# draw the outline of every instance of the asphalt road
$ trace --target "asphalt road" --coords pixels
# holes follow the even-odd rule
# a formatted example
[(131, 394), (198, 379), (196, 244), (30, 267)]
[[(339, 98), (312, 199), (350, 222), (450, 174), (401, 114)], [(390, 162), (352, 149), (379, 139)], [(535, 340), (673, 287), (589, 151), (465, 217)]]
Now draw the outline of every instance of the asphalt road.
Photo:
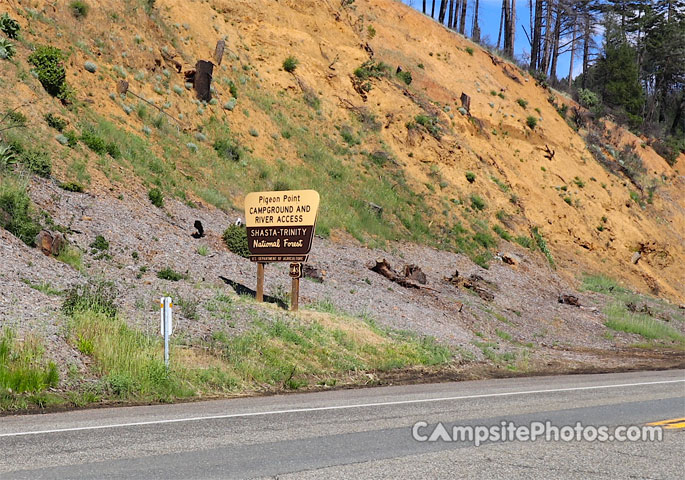
[(584, 441), (488, 441), (477, 447), (473, 441), (454, 441), (443, 436), (436, 441), (416, 441), (411, 432), (418, 421), (417, 434), (423, 439), (442, 432), (435, 427), (441, 422), (450, 436), (453, 426), (500, 426), (504, 420), (519, 426), (548, 421), (555, 427), (582, 425), (610, 427), (609, 431), (618, 435), (617, 426), (637, 426), (685, 417), (685, 370), (670, 371), (526, 378), (374, 388), (157, 406), (102, 409), (43, 415), (0, 417), (0, 479), (83, 479), (140, 478), (151, 479), (226, 478), (284, 478), (339, 479), (360, 478), (681, 478), (685, 465), (685, 424), (672, 423), (661, 441), (613, 442)]

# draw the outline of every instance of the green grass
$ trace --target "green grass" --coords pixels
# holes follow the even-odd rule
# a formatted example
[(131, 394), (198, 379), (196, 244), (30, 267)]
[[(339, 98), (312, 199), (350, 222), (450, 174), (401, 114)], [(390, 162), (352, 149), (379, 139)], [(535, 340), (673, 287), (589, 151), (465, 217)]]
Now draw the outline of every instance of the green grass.
[(429, 337), (421, 337), (404, 332), (381, 329), (372, 321), (315, 313), (302, 313), (302, 320), (285, 315), (279, 318), (267, 319), (256, 314), (252, 328), (236, 336), (221, 330), (214, 331), (209, 341), (190, 354), (189, 346), (172, 345), (169, 371), (164, 368), (161, 338), (156, 335), (146, 335), (129, 327), (123, 319), (87, 310), (76, 310), (68, 321), (68, 338), (74, 347), (92, 358), (92, 369), (106, 390), (107, 397), (142, 401), (166, 401), (206, 393), (295, 389), (326, 379), (351, 382), (364, 371), (382, 371), (415, 366), (435, 366), (449, 363), (454, 355), (451, 349), (439, 344)]
[(545, 256), (549, 263), (552, 268), (557, 268), (553, 257), (547, 246), (546, 242), (542, 234), (536, 226), (531, 228), (531, 233), (535, 244)]
[(35, 239), (41, 228), (37, 213), (28, 195), (28, 184), (26, 180), (19, 179), (10, 175), (0, 175), (0, 226), (10, 232), (29, 246), (35, 246)]
[(608, 306), (605, 310), (607, 317), (605, 324), (610, 329), (629, 333), (638, 334), (649, 340), (671, 340), (680, 343), (685, 343), (685, 337), (680, 332), (660, 321), (646, 314), (631, 312), (627, 309), (624, 302), (614, 302)]
[(45, 348), (40, 340), (32, 336), (27, 336), (21, 341), (17, 340), (13, 331), (6, 328), (0, 335), (0, 411), (13, 410), (19, 408), (24, 408), (30, 404), (44, 406), (49, 400), (49, 395), (45, 393), (47, 389), (57, 387), (59, 383), (59, 373), (55, 363), (45, 359)]
[(68, 245), (61, 249), (56, 259), (71, 266), (78, 271), (83, 271), (83, 267), (82, 258), (83, 254), (81, 250), (77, 247), (72, 245)]
[(582, 290), (608, 294), (626, 293), (629, 291), (621, 286), (613, 279), (607, 276), (599, 274), (600, 275), (591, 275), (585, 274), (582, 278)]
[(165, 267), (165, 268), (157, 272), (157, 277), (164, 280), (167, 280), (176, 282), (187, 278), (186, 275), (180, 273), (175, 271), (169, 267)]

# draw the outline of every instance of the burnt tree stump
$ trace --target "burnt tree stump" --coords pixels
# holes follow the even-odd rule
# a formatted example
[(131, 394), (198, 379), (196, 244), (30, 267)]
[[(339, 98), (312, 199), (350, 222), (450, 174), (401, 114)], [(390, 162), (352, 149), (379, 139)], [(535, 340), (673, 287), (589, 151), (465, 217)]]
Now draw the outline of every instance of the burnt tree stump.
[(461, 100), (462, 107), (470, 114), (470, 100), (471, 102), (470, 96), (462, 92), (460, 100)]
[(198, 100), (208, 102), (212, 99), (211, 92), (211, 86), (214, 64), (211, 62), (203, 60), (199, 60), (196, 65), (195, 71), (194, 86)]

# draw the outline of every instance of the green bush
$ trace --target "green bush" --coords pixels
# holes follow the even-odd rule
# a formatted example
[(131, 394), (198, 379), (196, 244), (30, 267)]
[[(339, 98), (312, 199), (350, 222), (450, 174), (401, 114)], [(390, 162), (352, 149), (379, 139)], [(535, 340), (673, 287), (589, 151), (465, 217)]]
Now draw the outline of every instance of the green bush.
[(76, 182), (68, 182), (66, 183), (62, 183), (59, 185), (63, 190), (71, 192), (82, 193), (84, 192), (84, 186)]
[(411, 73), (411, 72), (402, 70), (395, 75), (407, 85), (411, 84), (413, 79)]
[(486, 202), (479, 196), (473, 193), (470, 197), (471, 205), (474, 210), (482, 210), (486, 208)]
[(474, 50), (474, 49), (470, 47), (466, 47), (466, 49), (465, 49), (467, 53), (471, 56), (473, 56)]
[(18, 22), (10, 17), (9, 17), (8, 13), (4, 13), (0, 18), (0, 29), (8, 38), (12, 39), (16, 39), (20, 30), (20, 26)]
[(528, 116), (526, 119), (526, 123), (528, 127), (532, 130), (534, 130), (537, 124), (537, 118), (533, 116)]
[(70, 3), (70, 9), (74, 17), (79, 18), (86, 17), (88, 13), (90, 8), (88, 4), (83, 1), (79, 0), (75, 0)]
[(523, 108), (527, 108), (528, 102), (527, 100), (520, 98), (515, 101)]
[(27, 192), (28, 186), (26, 182), (6, 177), (0, 177), (0, 226), (8, 231), (24, 242), (28, 246), (35, 247), (35, 239), (41, 228)]
[(167, 267), (157, 272), (157, 277), (164, 280), (172, 281), (176, 282), (182, 280), (186, 278), (186, 276), (173, 270), (172, 268)]
[(476, 174), (470, 171), (467, 171), (465, 175), (467, 180), (469, 183), (473, 183), (474, 182), (476, 178)]
[(67, 122), (66, 120), (52, 113), (49, 113), (44, 116), (44, 118), (48, 126), (62, 133), (65, 127), (66, 129)]
[(368, 60), (368, 61), (364, 63), (354, 71), (354, 75), (361, 80), (367, 80), (371, 78), (378, 78), (386, 76), (391, 68), (388, 65), (382, 62), (376, 62), (372, 60)]
[(294, 72), (297, 67), (299, 63), (299, 61), (293, 56), (289, 56), (284, 60), (282, 65), (284, 70), (289, 73), (290, 73)]
[(148, 193), (148, 197), (152, 204), (157, 207), (162, 209), (164, 202), (163, 195), (159, 188), (155, 188), (151, 188)]
[(96, 134), (94, 130), (87, 128), (82, 134), (80, 140), (89, 148), (93, 151), (98, 154), (105, 154), (107, 150), (106, 149), (106, 144), (105, 140), (100, 137)]
[(248, 247), (247, 237), (247, 233), (244, 227), (236, 225), (230, 225), (225, 231), (223, 235), (223, 239), (230, 251), (243, 257), (248, 258), (250, 254)]
[(440, 140), (442, 132), (439, 126), (437, 117), (420, 114), (414, 118), (416, 124), (423, 126), (432, 136), (438, 140)]
[(546, 242), (543, 237), (537, 226), (531, 228), (531, 233), (536, 246), (542, 251), (551, 266), (555, 269), (555, 262), (547, 246)]
[(105, 237), (101, 235), (97, 235), (94, 240), (89, 246), (93, 252), (104, 251), (109, 250), (110, 246), (109, 242), (107, 241)]
[(116, 317), (117, 309), (115, 302), (117, 291), (113, 282), (98, 281), (75, 286), (67, 291), (62, 307), (62, 311), (66, 314), (72, 316), (76, 313), (88, 311), (101, 314), (111, 318)]
[(66, 72), (63, 63), (65, 58), (63, 52), (58, 48), (51, 46), (39, 46), (27, 59), (35, 68), (36, 73), (41, 84), (50, 95), (63, 99), (67, 97)]
[(46, 152), (38, 150), (27, 150), (21, 154), (19, 158), (21, 163), (31, 172), (45, 178), (49, 177), (51, 173), (51, 160), (49, 156)]
[(226, 138), (224, 139), (220, 139), (215, 141), (213, 145), (214, 149), (221, 158), (232, 161), (237, 162), (241, 160), (242, 154), (242, 150), (233, 140)]
[(597, 94), (587, 89), (580, 89), (578, 92), (578, 100), (581, 105), (586, 108), (590, 109), (594, 109), (600, 106), (601, 102)]
[(0, 37), (0, 59), (6, 59), (11, 60), (15, 54), (15, 49), (13, 43), (6, 39)]

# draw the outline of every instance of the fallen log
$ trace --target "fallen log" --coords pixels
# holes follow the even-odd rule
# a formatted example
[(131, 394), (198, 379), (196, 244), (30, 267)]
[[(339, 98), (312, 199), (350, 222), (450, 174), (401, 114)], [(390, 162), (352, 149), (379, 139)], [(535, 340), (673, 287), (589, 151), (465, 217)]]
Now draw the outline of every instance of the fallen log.
[(451, 284), (457, 287), (469, 289), (476, 293), (480, 298), (488, 302), (494, 300), (494, 293), (484, 286), (489, 283), (481, 277), (474, 274), (467, 278), (459, 276), (459, 272), (455, 270), (455, 274), (449, 277), (444, 277), (443, 281)]

